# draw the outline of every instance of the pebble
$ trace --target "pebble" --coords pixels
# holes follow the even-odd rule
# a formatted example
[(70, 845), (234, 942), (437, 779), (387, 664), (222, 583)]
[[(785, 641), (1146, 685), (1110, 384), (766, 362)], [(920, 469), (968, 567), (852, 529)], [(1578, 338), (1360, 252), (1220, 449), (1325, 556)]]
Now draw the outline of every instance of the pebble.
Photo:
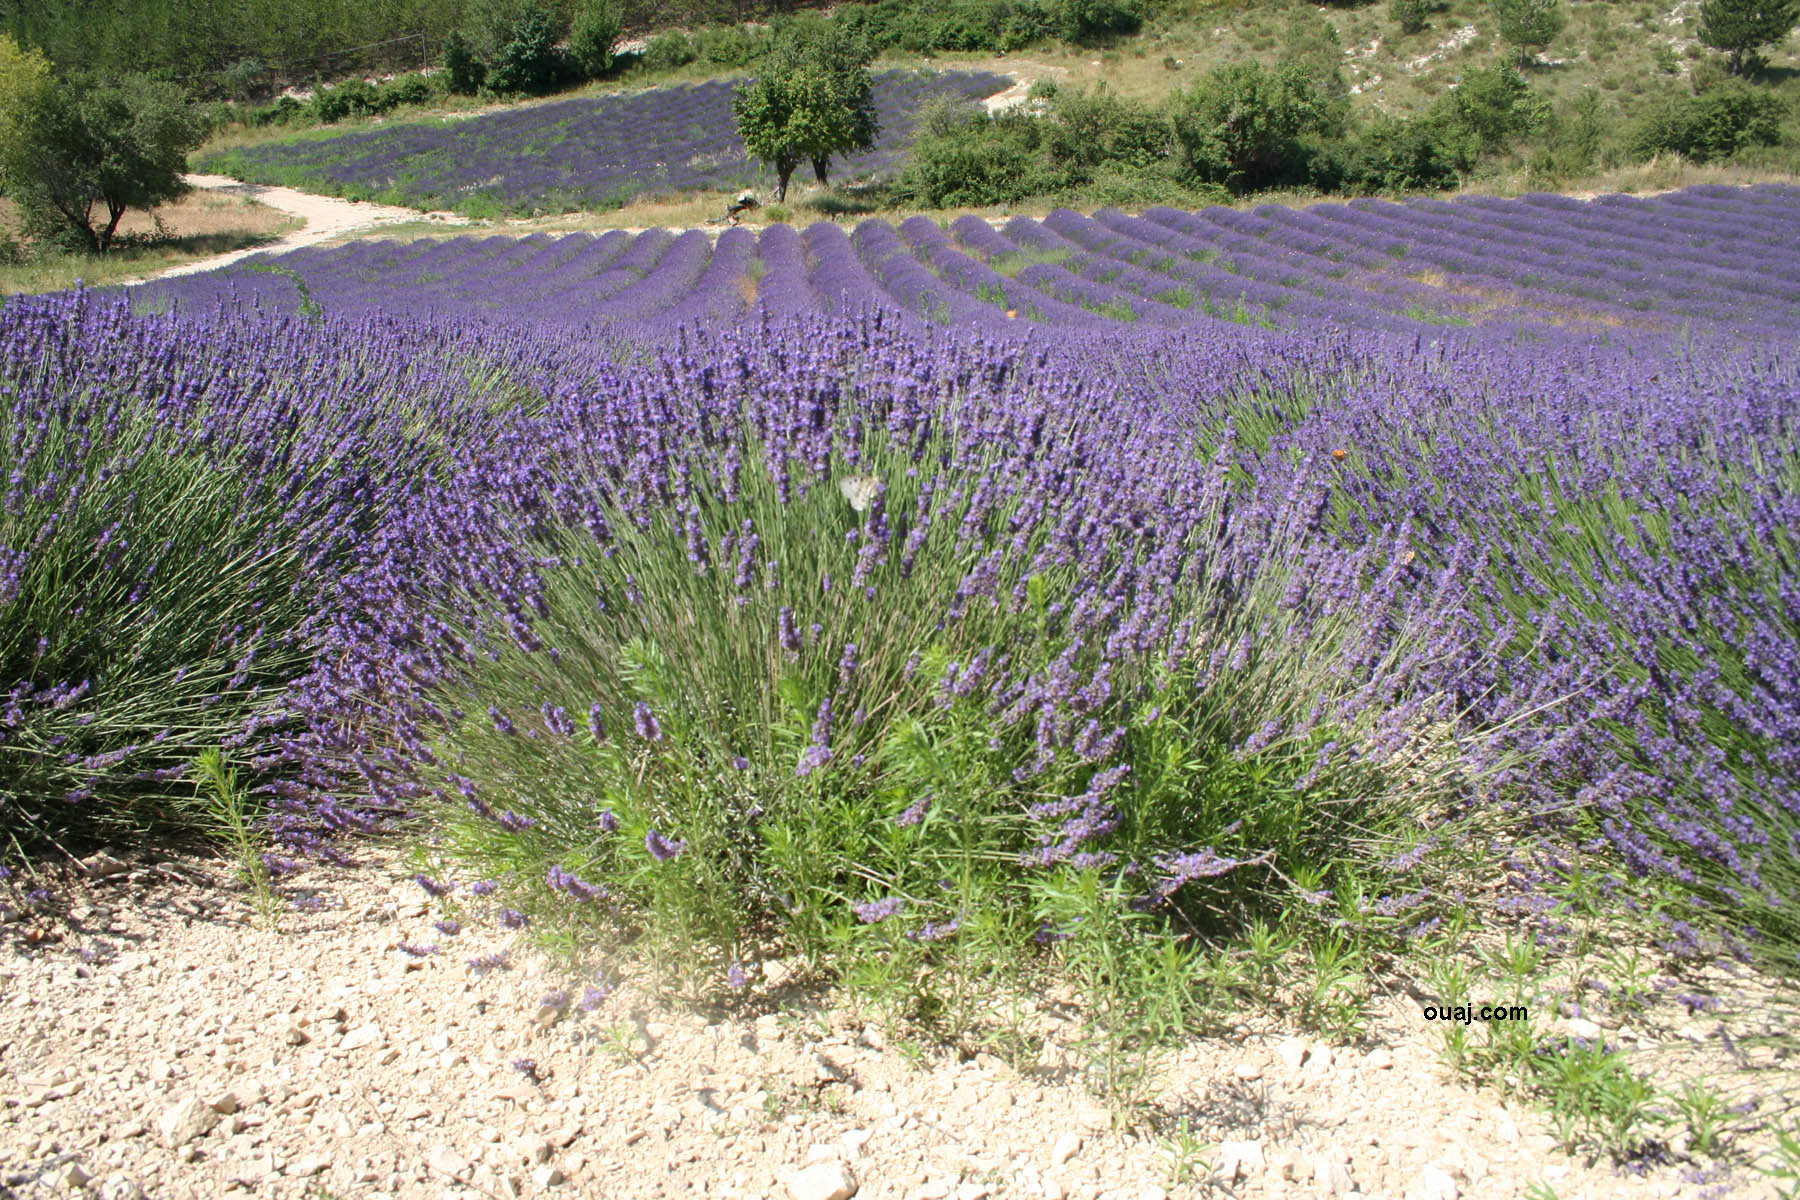
[(188, 1095), (164, 1110), (158, 1120), (158, 1129), (164, 1144), (172, 1149), (179, 1148), (210, 1131), (218, 1122), (219, 1114), (197, 1096)]
[(1458, 1183), (1449, 1172), (1434, 1164), (1428, 1164), (1421, 1169), (1406, 1192), (1406, 1200), (1458, 1200), (1461, 1193)]
[(468, 1174), (471, 1168), (470, 1162), (452, 1148), (439, 1144), (428, 1151), (425, 1161), (427, 1167), (441, 1175), (460, 1180)]
[(846, 1200), (857, 1193), (859, 1182), (846, 1164), (833, 1160), (816, 1163), (793, 1174), (787, 1179), (787, 1188), (792, 1200)]
[(1228, 1185), (1240, 1179), (1247, 1179), (1261, 1172), (1267, 1164), (1261, 1143), (1254, 1140), (1226, 1140), (1219, 1144), (1217, 1174), (1221, 1181)]
[(1052, 1163), (1058, 1165), (1066, 1164), (1081, 1150), (1083, 1140), (1080, 1135), (1070, 1131), (1059, 1135), (1052, 1148), (1051, 1159)]

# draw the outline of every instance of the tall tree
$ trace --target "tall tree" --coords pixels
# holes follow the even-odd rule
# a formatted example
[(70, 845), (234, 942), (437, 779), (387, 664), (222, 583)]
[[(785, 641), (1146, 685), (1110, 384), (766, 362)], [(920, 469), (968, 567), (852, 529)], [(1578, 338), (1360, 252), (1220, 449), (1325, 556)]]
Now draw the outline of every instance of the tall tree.
[(1728, 70), (1735, 75), (1745, 75), (1756, 60), (1755, 52), (1761, 47), (1783, 41), (1800, 18), (1800, 0), (1702, 0), (1698, 36), (1704, 44), (1728, 53)]
[(1502, 40), (1519, 48), (1521, 65), (1525, 64), (1539, 51), (1548, 45), (1567, 23), (1567, 13), (1561, 0), (1492, 0), (1493, 10)]
[(185, 193), (186, 154), (203, 140), (204, 124), (184, 93), (174, 85), (137, 76), (114, 81), (92, 76), (74, 76), (31, 88), (32, 105), (19, 119), (0, 118), (0, 126), (15, 134), (0, 140), (0, 181), (18, 204), (29, 233), (75, 248), (101, 254), (110, 247), (125, 211), (150, 208)]
[(772, 167), (777, 175), (776, 201), (784, 201), (792, 172), (803, 162), (810, 162), (820, 183), (827, 182), (831, 156), (872, 147), (878, 128), (869, 63), (873, 55), (865, 41), (825, 23), (796, 23), (777, 32), (754, 80), (739, 88), (734, 103), (739, 131), (751, 156)]

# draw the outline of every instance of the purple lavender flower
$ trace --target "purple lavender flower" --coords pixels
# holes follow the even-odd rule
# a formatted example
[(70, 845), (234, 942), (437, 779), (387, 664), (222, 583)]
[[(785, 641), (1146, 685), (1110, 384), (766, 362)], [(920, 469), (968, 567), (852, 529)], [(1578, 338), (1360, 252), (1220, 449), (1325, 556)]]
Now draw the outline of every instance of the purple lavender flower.
[(906, 907), (906, 901), (904, 897), (895, 896), (866, 902), (861, 904), (852, 905), (852, 910), (860, 922), (867, 924), (875, 924), (899, 913)]
[(638, 735), (645, 740), (654, 742), (662, 739), (662, 733), (659, 723), (647, 703), (639, 700), (634, 707), (634, 727)]
[(666, 862), (682, 854), (687, 848), (686, 840), (668, 839), (654, 829), (647, 831), (645, 839), (646, 850), (659, 862)]
[(529, 917), (523, 912), (509, 908), (503, 908), (499, 915), (499, 921), (502, 926), (509, 929), (524, 929), (529, 923)]

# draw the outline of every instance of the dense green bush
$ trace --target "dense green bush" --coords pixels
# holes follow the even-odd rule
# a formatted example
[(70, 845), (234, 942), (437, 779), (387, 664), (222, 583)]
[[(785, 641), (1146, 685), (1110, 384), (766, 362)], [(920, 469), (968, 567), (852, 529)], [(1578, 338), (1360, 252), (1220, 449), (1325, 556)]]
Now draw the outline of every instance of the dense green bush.
[(679, 31), (669, 31), (650, 38), (640, 56), (640, 65), (651, 70), (671, 70), (695, 61), (697, 55), (693, 40), (686, 34)]
[(577, 74), (586, 79), (598, 78), (611, 70), (614, 58), (614, 47), (622, 31), (622, 25), (616, 12), (607, 0), (587, 0), (577, 14), (571, 28), (568, 53), (571, 64)]
[(444, 72), (450, 93), (467, 95), (477, 93), (486, 81), (486, 65), (477, 55), (469, 40), (461, 32), (452, 30), (445, 38), (440, 62)]
[(1659, 103), (1643, 117), (1631, 138), (1631, 151), (1641, 158), (1664, 152), (1678, 153), (1698, 163), (1726, 158), (1746, 147), (1773, 145), (1780, 141), (1782, 120), (1789, 114), (1788, 107), (1778, 96), (1734, 81), (1696, 96), (1670, 96)]
[(1380, 118), (1362, 130), (1357, 138), (1315, 158), (1311, 183), (1322, 191), (1362, 194), (1453, 188), (1469, 165), (1467, 137), (1442, 119), (1426, 117), (1413, 119)]
[(508, 26), (506, 39), (497, 49), (488, 69), (487, 82), (489, 88), (498, 93), (536, 95), (550, 91), (567, 81), (572, 71), (568, 57), (559, 45), (565, 31), (545, 9), (531, 4)]
[(767, 31), (740, 26), (717, 26), (700, 29), (692, 35), (692, 45), (695, 58), (710, 64), (730, 68), (747, 66), (768, 50), (769, 41)]
[(1137, 32), (1141, 24), (1142, 14), (1134, 0), (1053, 0), (1050, 10), (1056, 34), (1069, 41), (1081, 44)]
[(1549, 113), (1549, 103), (1533, 92), (1527, 80), (1516, 70), (1504, 64), (1496, 63), (1488, 66), (1472, 68), (1464, 73), (1458, 87), (1441, 98), (1437, 109), (1442, 117), (1472, 135), (1481, 152), (1493, 152), (1540, 125)]
[(1319, 140), (1341, 137), (1346, 116), (1306, 70), (1293, 63), (1270, 70), (1253, 61), (1234, 63), (1214, 70), (1194, 88), (1174, 95), (1169, 105), (1173, 139), (1182, 171), (1199, 181), (1223, 185), (1235, 193), (1306, 182)]
[(1388, 16), (1400, 26), (1402, 33), (1411, 34), (1421, 32), (1426, 26), (1428, 16), (1434, 7), (1433, 0), (1388, 0)]
[(332, 87), (320, 87), (315, 90), (311, 103), (313, 118), (321, 123), (330, 124), (349, 118), (371, 115), (381, 111), (380, 97), (375, 87), (360, 79), (352, 79)]

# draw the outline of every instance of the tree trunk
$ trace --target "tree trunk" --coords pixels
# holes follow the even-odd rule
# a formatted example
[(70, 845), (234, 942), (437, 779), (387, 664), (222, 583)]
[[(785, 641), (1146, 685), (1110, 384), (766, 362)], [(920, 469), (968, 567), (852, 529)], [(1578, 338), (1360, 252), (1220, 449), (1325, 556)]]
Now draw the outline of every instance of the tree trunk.
[(776, 164), (777, 182), (775, 197), (776, 203), (784, 203), (787, 191), (790, 177), (797, 163), (783, 161)]
[(823, 185), (828, 185), (828, 174), (829, 156), (816, 157), (811, 160), (817, 182)]
[(125, 213), (126, 208), (123, 204), (115, 208), (109, 201), (108, 205), (109, 219), (108, 223), (97, 239), (99, 252), (103, 254), (109, 250), (113, 240), (117, 226)]

